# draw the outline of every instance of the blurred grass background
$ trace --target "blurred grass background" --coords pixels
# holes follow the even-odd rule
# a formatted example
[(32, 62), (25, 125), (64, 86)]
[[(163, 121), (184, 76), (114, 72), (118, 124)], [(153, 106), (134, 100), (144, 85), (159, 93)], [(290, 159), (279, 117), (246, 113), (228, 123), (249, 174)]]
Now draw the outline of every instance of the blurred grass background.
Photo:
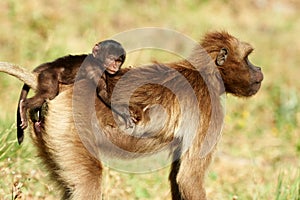
[[(47, 1), (29, 0), (25, 1), (11, 0), (2, 0), (0, 4), (0, 61), (13, 62), (31, 69), (40, 64), (68, 54), (88, 53), (95, 43), (119, 33), (133, 28), (160, 27), (176, 30), (198, 41), (205, 32), (212, 30), (226, 30), (241, 39), (250, 43), (256, 48), (251, 57), (252, 62), (262, 67), (265, 77), (261, 90), (256, 96), (250, 99), (238, 99), (229, 95), (227, 99), (227, 108), (226, 123), (216, 157), (207, 176), (207, 194), (212, 199), (253, 199), (300, 200), (300, 194), (300, 77), (300, 38), (300, 2), (296, 0), (210, 0), (180, 0), (171, 1), (163, 0), (145, 1), (89, 0), (67, 1), (55, 0)], [(54, 185), (47, 179), (47, 173), (36, 156), (36, 152), (28, 135), (21, 147), (16, 143), (15, 115), (19, 93), (22, 83), (16, 79), (0, 73), (0, 199), (13, 199), (17, 197), (23, 199), (57, 199), (58, 195)], [(111, 170), (105, 171), (103, 184), (105, 199), (170, 199), (168, 167), (153, 173), (136, 175), (121, 173)]]

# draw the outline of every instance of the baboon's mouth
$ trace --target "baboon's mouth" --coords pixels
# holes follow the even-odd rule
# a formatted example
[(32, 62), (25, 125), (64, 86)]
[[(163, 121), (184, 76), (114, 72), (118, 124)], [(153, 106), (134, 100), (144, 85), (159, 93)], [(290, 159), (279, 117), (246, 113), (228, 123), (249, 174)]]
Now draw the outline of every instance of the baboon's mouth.
[(261, 86), (261, 82), (256, 82), (252, 84), (250, 88), (251, 88), (250, 93), (249, 91), (249, 96), (251, 96), (257, 93)]
[(107, 69), (105, 70), (111, 74), (114, 74), (118, 71), (114, 70)]

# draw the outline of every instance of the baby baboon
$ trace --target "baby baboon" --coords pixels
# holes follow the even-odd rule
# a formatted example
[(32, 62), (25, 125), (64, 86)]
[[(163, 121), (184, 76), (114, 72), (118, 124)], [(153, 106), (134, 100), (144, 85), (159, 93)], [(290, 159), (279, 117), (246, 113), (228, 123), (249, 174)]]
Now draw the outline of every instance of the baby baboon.
[[(47, 99), (51, 100), (59, 93), (59, 84), (69, 85), (74, 83), (76, 78), (77, 80), (82, 79), (91, 79), (97, 87), (97, 91), (98, 95), (106, 104), (110, 106), (110, 100), (107, 91), (107, 76), (111, 76), (117, 73), (124, 62), (125, 61), (126, 53), (121, 44), (113, 40), (105, 40), (95, 45), (92, 51), (92, 54), (75, 56), (65, 56), (54, 61), (43, 64), (34, 69), (33, 73), (37, 74), (38, 82), (36, 93), (33, 97), (28, 99), (26, 98), (30, 88), (29, 86), (25, 84), (22, 89), (19, 102), (17, 116), (17, 131), (19, 144), (23, 141), (24, 135), (23, 131), (28, 125), (27, 115), (27, 110), (39, 109), (45, 101)], [(132, 126), (132, 119), (128, 116), (123, 116), (127, 126)], [(40, 122), (39, 120), (36, 124), (37, 131), (39, 128)], [(122, 115), (123, 111), (116, 111), (118, 113)]]

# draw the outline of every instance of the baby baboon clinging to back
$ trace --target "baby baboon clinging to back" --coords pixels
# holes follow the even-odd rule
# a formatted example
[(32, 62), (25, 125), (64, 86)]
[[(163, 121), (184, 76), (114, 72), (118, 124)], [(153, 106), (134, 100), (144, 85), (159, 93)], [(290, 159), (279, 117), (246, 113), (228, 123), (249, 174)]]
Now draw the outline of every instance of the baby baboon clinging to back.
[[(29, 90), (29, 86), (25, 84), (22, 89), (19, 101), (17, 117), (17, 123), (18, 141), (20, 144), (23, 140), (24, 135), (23, 131), (28, 125), (27, 114), (27, 110), (39, 109), (45, 101), (47, 99), (51, 100), (59, 93), (59, 84), (64, 84), (66, 85), (73, 84), (75, 80), (86, 79), (92, 80), (97, 87), (97, 95), (110, 107), (110, 99), (107, 92), (107, 76), (111, 76), (117, 73), (124, 62), (125, 61), (126, 53), (121, 44), (113, 40), (105, 40), (95, 45), (92, 51), (92, 54), (75, 56), (65, 56), (54, 61), (43, 64), (34, 69), (33, 73), (37, 74), (38, 82), (36, 93), (33, 97), (28, 99), (26, 98)], [(118, 110), (114, 110), (123, 117), (127, 126), (132, 126), (133, 122), (131, 116), (126, 116), (121, 108)], [(40, 121), (38, 121), (36, 125), (37, 129), (38, 129)]]

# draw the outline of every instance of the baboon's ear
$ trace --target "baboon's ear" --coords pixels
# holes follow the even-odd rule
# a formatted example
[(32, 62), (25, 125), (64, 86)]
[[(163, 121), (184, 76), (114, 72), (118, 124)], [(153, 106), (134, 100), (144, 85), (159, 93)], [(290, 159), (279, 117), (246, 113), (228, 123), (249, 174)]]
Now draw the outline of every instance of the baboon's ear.
[(218, 54), (215, 62), (217, 66), (220, 66), (224, 64), (227, 58), (228, 54), (228, 50), (226, 48), (222, 48)]
[(97, 56), (98, 54), (99, 56), (100, 47), (100, 43), (99, 43), (95, 45), (92, 51), (92, 53), (95, 59)]

